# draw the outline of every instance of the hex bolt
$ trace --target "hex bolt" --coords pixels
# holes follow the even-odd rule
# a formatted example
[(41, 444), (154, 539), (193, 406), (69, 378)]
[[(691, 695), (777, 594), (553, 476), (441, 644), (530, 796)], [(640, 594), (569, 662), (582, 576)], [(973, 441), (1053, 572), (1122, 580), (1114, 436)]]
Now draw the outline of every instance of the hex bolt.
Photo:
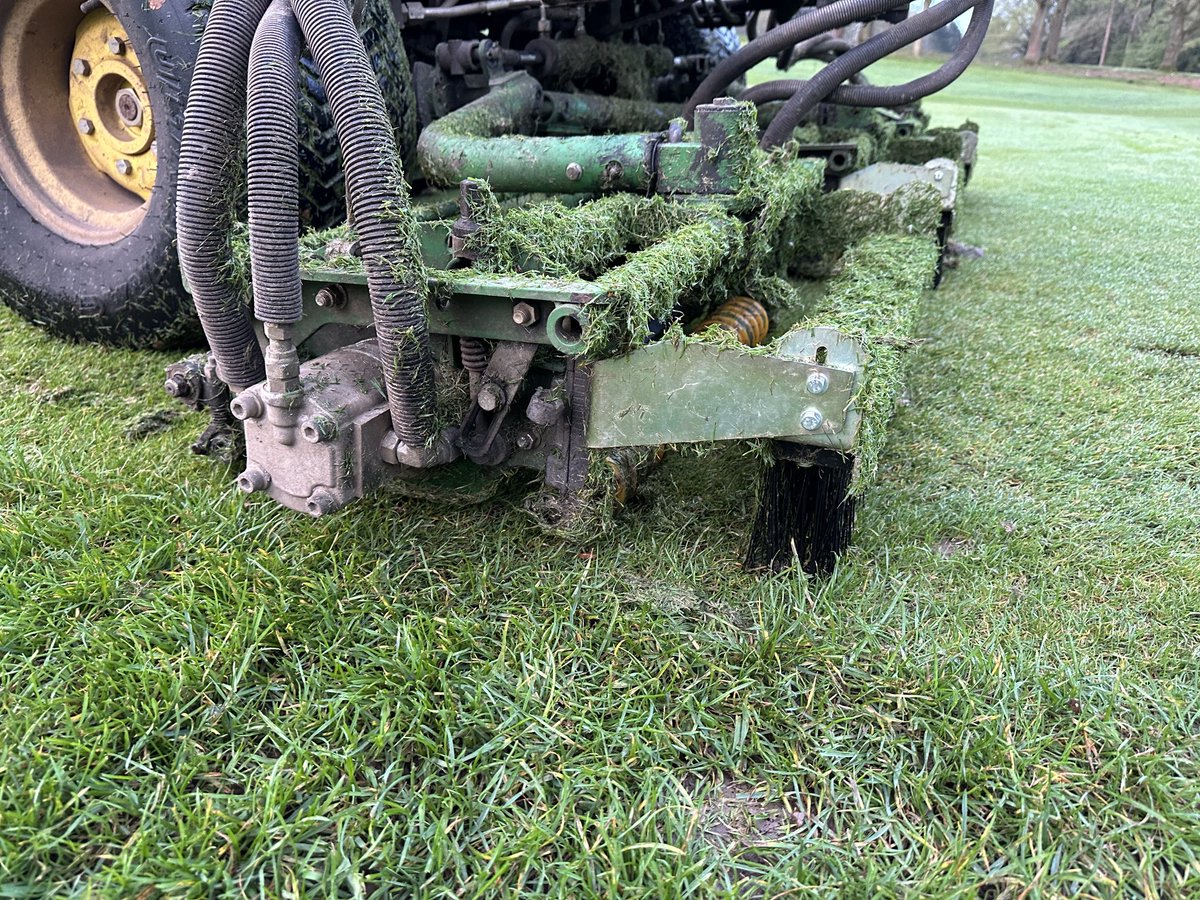
[(236, 484), (240, 490), (247, 495), (267, 491), (272, 481), (270, 474), (257, 466), (249, 466), (239, 477)]
[(315, 298), (315, 302), (318, 307), (326, 309), (337, 309), (343, 307), (346, 302), (346, 296), (344, 290), (339, 286), (334, 285), (321, 288), (317, 293)]
[(934, 181), (940, 181), (944, 180), (945, 174), (941, 171), (936, 171), (934, 177)]
[(188, 398), (192, 392), (188, 379), (183, 374), (177, 373), (170, 376), (166, 381), (164, 387), (167, 394), (172, 397), (178, 399)]
[(816, 431), (821, 428), (824, 422), (824, 416), (820, 411), (814, 408), (809, 408), (802, 413), (800, 419), (800, 423), (805, 430), (811, 432)]
[(566, 168), (566, 177), (572, 182), (577, 181), (582, 177), (583, 171), (582, 166), (576, 162), (570, 162)]
[(73, 61), (71, 69), (72, 73), (79, 77), (86, 77), (90, 75), (92, 70), (90, 63), (86, 59), (78, 58)]
[(527, 327), (536, 323), (538, 318), (537, 311), (533, 305), (527, 302), (522, 301), (515, 304), (513, 308), (512, 318), (514, 323), (519, 326)]
[(477, 398), (477, 402), (480, 408), (488, 412), (494, 411), (502, 406), (505, 400), (504, 394), (500, 387), (492, 382), (481, 387)]
[(124, 41), (120, 37), (113, 36), (108, 39), (107, 44), (107, 49), (114, 55), (120, 56), (126, 52), (126, 46)]
[(95, 125), (90, 119), (84, 118), (80, 118), (77, 124), (79, 132), (85, 136), (89, 136), (95, 133)]
[(829, 379), (824, 373), (818, 372), (814, 372), (807, 377), (806, 384), (807, 392), (813, 395), (822, 395), (829, 389)]
[(517, 440), (517, 445), (520, 450), (525, 451), (529, 451), (535, 448), (537, 444), (537, 437), (531, 432), (526, 431), (519, 434)]
[(117, 161), (116, 166), (116, 171), (122, 176), (127, 177), (133, 173), (133, 165), (127, 160), (122, 159)]

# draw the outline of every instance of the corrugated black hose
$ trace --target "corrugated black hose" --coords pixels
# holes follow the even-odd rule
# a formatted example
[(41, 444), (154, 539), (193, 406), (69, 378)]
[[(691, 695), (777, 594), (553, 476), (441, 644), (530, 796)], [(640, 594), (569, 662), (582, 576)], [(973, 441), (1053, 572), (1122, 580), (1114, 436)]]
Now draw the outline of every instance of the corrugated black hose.
[[(895, 107), (907, 105), (945, 88), (961, 75), (977, 55), (987, 31), (994, 6), (994, 0), (986, 0), (973, 9), (971, 20), (959, 46), (947, 61), (935, 71), (903, 84), (887, 86), (861, 84), (841, 85), (821, 101), (851, 106), (874, 107)], [(806, 79), (779, 79), (754, 85), (741, 93), (738, 99), (758, 104), (788, 99), (809, 84)]]
[(299, 148), (298, 141), (299, 91), (295, 73), (305, 44), (289, 0), (273, 0), (258, 26), (250, 57), (247, 108), (247, 155), (251, 258), (255, 317), (265, 323), (287, 325), (299, 322), (304, 314), (299, 254)]
[(428, 446), (435, 429), (433, 368), (424, 306), (426, 283), (407, 187), (383, 99), (360, 36), (346, 5), (339, 0), (293, 0), (293, 9), (310, 48), (326, 92), (342, 152), (350, 212), (363, 252), (393, 427), (401, 442), (416, 451)]
[(217, 364), (218, 375), (235, 393), (264, 379), (264, 361), (252, 323), (233, 280), (230, 265), (235, 185), (239, 179), (247, 65), (256, 28), (271, 0), (216, 0), (210, 13), (198, 53), (185, 118), (178, 164), (177, 228), (180, 261), (200, 319)]
[(908, 5), (907, 0), (839, 0), (833, 3), (797, 17), (767, 32), (717, 64), (689, 98), (684, 110), (684, 116), (691, 124), (696, 106), (710, 102), (755, 65), (825, 31), (878, 15), (894, 8)]
[(893, 27), (840, 56), (822, 69), (788, 100), (769, 125), (760, 143), (765, 148), (776, 146), (786, 141), (811, 110), (853, 74), (859, 72), (888, 55), (950, 23), (961, 14), (987, 0), (942, 0), (932, 8)]
[(961, 75), (975, 58), (981, 48), (992, 17), (995, 0), (983, 0), (972, 10), (972, 17), (959, 46), (947, 61), (935, 71), (903, 84), (890, 86), (864, 85), (844, 85), (839, 87), (826, 99), (842, 105), (869, 107), (887, 107), (904, 106), (944, 89)]

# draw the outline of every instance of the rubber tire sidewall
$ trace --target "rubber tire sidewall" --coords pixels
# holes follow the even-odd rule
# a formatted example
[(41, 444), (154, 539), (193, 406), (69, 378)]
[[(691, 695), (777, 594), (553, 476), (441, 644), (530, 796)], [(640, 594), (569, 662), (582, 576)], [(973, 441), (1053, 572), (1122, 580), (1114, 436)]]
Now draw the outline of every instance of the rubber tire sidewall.
[(190, 299), (183, 288), (176, 251), (175, 208), (177, 165), (184, 113), (202, 22), (191, 0), (166, 0), (159, 5), (140, 0), (105, 0), (125, 30), (140, 61), (154, 111), (158, 162), (157, 180), (144, 218), (129, 236), (105, 246), (82, 245), (62, 237), (32, 217), (0, 181), (0, 293), (7, 304), (29, 320), (62, 337), (126, 346), (161, 348), (197, 342), (200, 332)]

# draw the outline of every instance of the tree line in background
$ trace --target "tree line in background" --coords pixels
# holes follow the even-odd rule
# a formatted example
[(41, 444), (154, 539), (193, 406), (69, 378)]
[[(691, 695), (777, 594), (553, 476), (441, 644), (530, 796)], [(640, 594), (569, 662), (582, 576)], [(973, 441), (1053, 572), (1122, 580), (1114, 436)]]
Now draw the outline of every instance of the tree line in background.
[(996, 19), (998, 37), (1030, 63), (1050, 61), (1200, 72), (1200, 0), (1003, 0), (998, 5)]

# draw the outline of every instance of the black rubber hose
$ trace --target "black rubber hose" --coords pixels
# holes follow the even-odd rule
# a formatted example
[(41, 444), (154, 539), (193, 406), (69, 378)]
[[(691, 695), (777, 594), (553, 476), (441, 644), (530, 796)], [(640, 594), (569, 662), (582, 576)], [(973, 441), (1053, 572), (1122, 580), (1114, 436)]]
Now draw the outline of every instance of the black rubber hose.
[(345, 4), (339, 0), (293, 0), (293, 8), (313, 55), (326, 93), (342, 152), (351, 217), (362, 248), (393, 428), (402, 443), (419, 452), (428, 444), (435, 430), (434, 374), (425, 313), (426, 276), (393, 129), (361, 37)]
[(802, 15), (769, 31), (720, 62), (695, 90), (685, 106), (684, 115), (688, 122), (692, 122), (696, 106), (710, 102), (755, 65), (823, 32), (874, 16), (900, 6), (908, 6), (907, 0), (838, 0), (834, 3)]
[(760, 104), (789, 99), (808, 82), (802, 79), (779, 79), (756, 84), (746, 89), (738, 96), (738, 100)]
[(241, 173), (241, 148), (247, 67), (255, 30), (271, 0), (216, 0), (208, 17), (195, 66), (179, 152), (177, 200), (177, 229), (180, 263), (217, 366), (218, 376), (236, 393), (263, 380), (265, 376), (262, 353), (250, 319), (229, 271), (235, 188)]
[(974, 8), (970, 22), (959, 46), (947, 61), (939, 69), (906, 83), (890, 86), (864, 85), (840, 86), (827, 99), (842, 105), (869, 107), (896, 107), (910, 104), (943, 89), (960, 77), (977, 55), (983, 44), (993, 12), (995, 0), (984, 0)]
[(821, 70), (787, 101), (768, 127), (760, 143), (765, 148), (776, 146), (789, 139), (793, 131), (813, 108), (852, 75), (918, 39), (934, 32), (952, 21), (964, 12), (987, 0), (942, 0), (936, 6), (893, 27), (842, 55)]
[(304, 317), (299, 252), (299, 91), (295, 73), (305, 44), (289, 0), (273, 0), (257, 30), (250, 55), (247, 109), (247, 155), (251, 258), (255, 317), (262, 322), (281, 325), (297, 323)]

